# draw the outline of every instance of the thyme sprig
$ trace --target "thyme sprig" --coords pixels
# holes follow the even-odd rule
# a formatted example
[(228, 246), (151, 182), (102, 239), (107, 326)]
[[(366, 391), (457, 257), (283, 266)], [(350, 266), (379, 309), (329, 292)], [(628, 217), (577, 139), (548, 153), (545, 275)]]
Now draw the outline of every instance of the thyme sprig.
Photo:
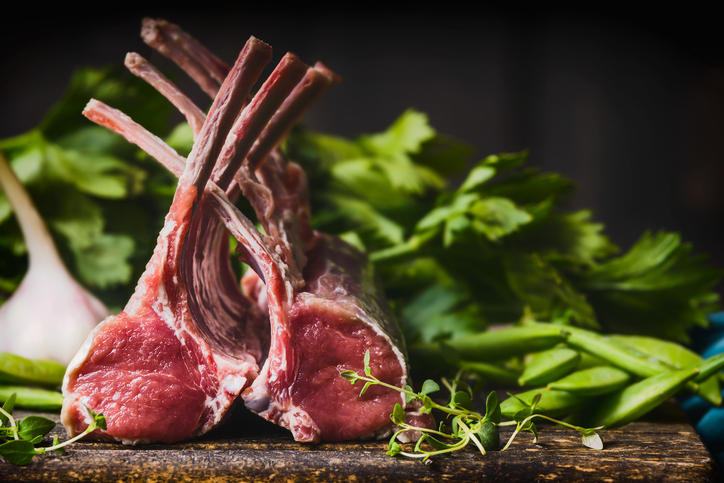
[(35, 415), (29, 415), (17, 422), (12, 415), (15, 401), (15, 393), (0, 407), (0, 456), (10, 463), (19, 466), (23, 466), (29, 464), (34, 456), (54, 451), (60, 454), (66, 454), (65, 447), (71, 444), (97, 429), (107, 429), (104, 414), (97, 413), (86, 407), (92, 420), (85, 431), (65, 441), (60, 442), (58, 436), (54, 434), (51, 446), (38, 446), (46, 435), (54, 429), (56, 423), (50, 419)]
[[(473, 410), (472, 403), (474, 392), (470, 385), (461, 379), (461, 373), (452, 380), (442, 379), (443, 384), (449, 392), (449, 398), (447, 404), (439, 404), (429, 396), (441, 389), (435, 381), (429, 379), (424, 382), (420, 391), (415, 393), (408, 384), (402, 388), (383, 382), (371, 374), (369, 350), (364, 357), (364, 375), (351, 370), (340, 371), (340, 375), (354, 385), (360, 380), (365, 383), (360, 393), (361, 397), (371, 385), (378, 385), (399, 391), (405, 396), (406, 404), (416, 400), (421, 403), (420, 413), (431, 413), (434, 409), (445, 414), (445, 420), (441, 421), (437, 429), (415, 426), (407, 423), (407, 414), (400, 402), (396, 404), (390, 417), (392, 421), (398, 428), (389, 440), (387, 455), (394, 456), (399, 455), (412, 458), (420, 458), (429, 465), (432, 457), (461, 450), (472, 443), (484, 456), (488, 451), (507, 450), (520, 432), (530, 431), (537, 442), (538, 432), (533, 419), (540, 418), (577, 431), (582, 435), (582, 443), (586, 446), (595, 449), (603, 449), (603, 443), (597, 432), (602, 427), (592, 428), (585, 428), (552, 418), (538, 411), (541, 395), (536, 395), (529, 404), (515, 396), (524, 406), (510, 421), (503, 421), (497, 393), (493, 390), (487, 395), (485, 414)], [(398, 441), (400, 435), (407, 432), (417, 432), (421, 434), (412, 451), (406, 451)], [(504, 446), (500, 449), (500, 438), (498, 427), (515, 426), (514, 431)]]

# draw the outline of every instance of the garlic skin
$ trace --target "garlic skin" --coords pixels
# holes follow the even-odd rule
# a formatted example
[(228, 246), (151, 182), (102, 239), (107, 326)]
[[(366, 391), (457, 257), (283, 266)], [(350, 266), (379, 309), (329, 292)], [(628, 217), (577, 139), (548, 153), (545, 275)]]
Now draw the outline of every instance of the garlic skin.
[(0, 308), (0, 351), (8, 352), (32, 359), (48, 359), (67, 365), (81, 346), (92, 329), (109, 314), (105, 306), (96, 298), (80, 286), (71, 276), (64, 267), (40, 267), (29, 270), (14, 295)]
[(12, 170), (4, 155), (0, 151), (0, 185), (14, 210), (28, 247), (29, 265), (28, 271), (16, 291), (0, 308), (0, 351), (16, 354), (27, 358), (52, 360), (67, 365), (95, 326), (110, 314), (104, 304), (78, 284), (66, 268), (43, 221), (22, 184)]

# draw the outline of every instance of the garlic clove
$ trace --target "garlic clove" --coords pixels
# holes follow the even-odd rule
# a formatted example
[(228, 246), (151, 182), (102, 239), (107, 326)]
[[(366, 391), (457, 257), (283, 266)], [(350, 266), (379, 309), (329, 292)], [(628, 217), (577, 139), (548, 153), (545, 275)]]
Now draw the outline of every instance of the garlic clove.
[(62, 262), (49, 232), (27, 192), (11, 168), (4, 155), (0, 152), (0, 184), (16, 215), (28, 247), (29, 269), (18, 288), (0, 308), (0, 351), (9, 352), (28, 358), (53, 360), (67, 365), (81, 346), (92, 329), (110, 313), (104, 304), (77, 283)]

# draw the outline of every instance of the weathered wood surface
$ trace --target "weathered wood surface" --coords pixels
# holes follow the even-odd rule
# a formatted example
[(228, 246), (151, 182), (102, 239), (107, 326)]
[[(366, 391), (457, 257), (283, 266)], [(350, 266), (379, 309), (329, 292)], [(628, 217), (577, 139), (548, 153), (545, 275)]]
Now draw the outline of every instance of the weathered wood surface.
[[(288, 432), (249, 414), (239, 413), (224, 426), (199, 439), (179, 444), (132, 447), (117, 444), (80, 442), (68, 447), (68, 455), (47, 454), (39, 456), (27, 467), (15, 467), (0, 459), (0, 481), (49, 482), (86, 481), (90, 482), (189, 481), (227, 482), (280, 481), (289, 482), (364, 481), (387, 482), (504, 481), (555, 481), (576, 482), (648, 481), (705, 482), (724, 481), (722, 474), (677, 406), (671, 405), (649, 420), (633, 423), (621, 429), (603, 431), (604, 450), (598, 451), (582, 446), (578, 433), (539, 423), (539, 442), (534, 444), (530, 432), (520, 435), (508, 451), (488, 453), (485, 457), (473, 450), (435, 459), (430, 466), (416, 460), (385, 456), (386, 443), (378, 441), (312, 445), (293, 442)], [(62, 427), (57, 425), (55, 431), (63, 441), (66, 436)], [(511, 430), (502, 430), (501, 441), (507, 440)], [(56, 414), (42, 414), (58, 421)]]

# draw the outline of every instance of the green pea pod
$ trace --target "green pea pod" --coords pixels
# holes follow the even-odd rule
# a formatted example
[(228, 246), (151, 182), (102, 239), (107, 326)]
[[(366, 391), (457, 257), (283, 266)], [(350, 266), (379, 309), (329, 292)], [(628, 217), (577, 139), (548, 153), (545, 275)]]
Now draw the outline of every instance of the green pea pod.
[(622, 335), (617, 334), (608, 336), (611, 339), (624, 344), (634, 349), (639, 352), (656, 359), (675, 368), (679, 368), (698, 363), (702, 360), (701, 356), (694, 352), (677, 343), (652, 337), (629, 335)]
[(488, 381), (501, 384), (513, 385), (517, 384), (519, 374), (515, 372), (490, 363), (464, 361), (460, 363), (460, 367), (471, 371)]
[(61, 386), (66, 368), (62, 364), (52, 361), (25, 358), (11, 353), (0, 352), (0, 384), (27, 385), (35, 386), (56, 387)]
[(513, 419), (515, 414), (526, 407), (521, 400), (527, 404), (531, 403), (536, 394), (541, 393), (541, 399), (539, 403), (536, 407), (536, 412), (552, 417), (556, 417), (567, 414), (588, 402), (591, 398), (570, 392), (543, 388), (523, 392), (515, 395), (517, 397), (509, 397), (500, 403), (501, 415), (507, 419)]
[(551, 389), (568, 391), (577, 394), (588, 396), (593, 396), (605, 394), (615, 391), (624, 387), (630, 383), (632, 379), (631, 374), (618, 368), (610, 366), (598, 366), (574, 372), (563, 378), (548, 384)]
[(518, 381), (521, 386), (526, 385), (530, 385), (535, 386), (544, 385), (561, 378), (573, 370), (580, 360), (580, 352), (564, 347), (556, 347), (546, 350), (531, 354), (527, 361), (523, 372)]
[(456, 338), (445, 341), (444, 346), (437, 343), (418, 344), (410, 347), (410, 352), (429, 356), (444, 353), (445, 346), (454, 350), (462, 360), (484, 362), (508, 359), (514, 357), (551, 348), (565, 340), (566, 336), (564, 328), (550, 324), (536, 324), (528, 326), (516, 326), (495, 330), (490, 330), (469, 336)]
[[(671, 372), (673, 368), (668, 364), (647, 355), (621, 342), (606, 336), (583, 329), (568, 326), (569, 335), (565, 343), (576, 349), (588, 352), (608, 362), (612, 365), (622, 369), (642, 378), (647, 378), (657, 374)], [(699, 389), (699, 385), (689, 380), (686, 385), (688, 392), (697, 393)]]
[(593, 427), (604, 426), (608, 428), (620, 427), (637, 419), (656, 407), (680, 391), (686, 384), (697, 376), (699, 372), (696, 368), (672, 371), (655, 375), (610, 394), (606, 396), (592, 410), (592, 416), (587, 418), (587, 424)]
[(580, 359), (578, 365), (576, 366), (576, 370), (581, 370), (588, 369), (594, 367), (605, 366), (609, 366), (611, 364), (587, 352), (583, 351), (579, 351)]
[(573, 348), (587, 352), (615, 366), (641, 377), (648, 377), (663, 372), (671, 371), (672, 367), (649, 357), (620, 342), (609, 337), (586, 330), (568, 326), (569, 335), (565, 342)]
[(56, 391), (45, 389), (20, 386), (0, 385), (0, 402), (4, 402), (12, 396), (12, 394), (16, 394), (15, 407), (37, 410), (55, 411), (62, 407), (63, 399), (62, 394)]
[[(674, 369), (681, 369), (695, 366), (702, 363), (703, 359), (699, 354), (677, 343), (646, 336), (620, 335), (611, 335), (610, 338), (650, 357), (658, 360)], [(716, 371), (705, 374), (699, 366), (701, 373), (693, 380), (698, 383), (699, 388), (697, 393), (700, 397), (716, 406), (722, 405), (721, 387), (718, 379), (712, 376)]]
[(709, 380), (709, 378), (717, 380), (715, 376), (724, 369), (724, 353), (721, 353), (704, 360), (694, 366), (700, 371), (699, 375), (693, 380), (697, 382)]

